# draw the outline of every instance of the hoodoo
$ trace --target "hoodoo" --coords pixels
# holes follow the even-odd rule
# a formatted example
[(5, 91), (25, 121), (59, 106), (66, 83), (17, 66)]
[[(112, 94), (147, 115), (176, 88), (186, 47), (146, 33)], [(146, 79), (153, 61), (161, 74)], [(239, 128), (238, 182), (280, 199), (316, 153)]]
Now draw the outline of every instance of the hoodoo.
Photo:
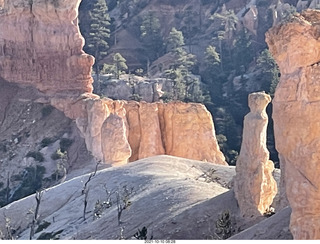
[(278, 64), (281, 72), (281, 79), (276, 90), (273, 102), (273, 113), (276, 147), (280, 155), (280, 165), (284, 173), (284, 179), (287, 197), (289, 201), (292, 211), (290, 225), (290, 229), (295, 239), (320, 239), (320, 214), (319, 210), (320, 202), (320, 182), (319, 178), (320, 172), (320, 128), (319, 124), (320, 118), (320, 84), (319, 80), (320, 72), (320, 43), (319, 39), (320, 35), (319, 29), (320, 25), (320, 11), (314, 10), (307, 10), (295, 16), (289, 21), (273, 28), (266, 35), (266, 40), (269, 46), (271, 52)]
[(263, 92), (249, 94), (248, 103), (251, 111), (245, 116), (242, 142), (240, 154), (236, 164), (236, 173), (234, 190), (240, 209), (242, 215), (247, 218), (258, 217), (265, 213), (269, 208), (272, 203), (274, 198), (277, 193), (277, 185), (272, 175), (274, 168), (273, 162), (269, 160), (269, 152), (266, 146), (267, 131), (268, 117), (266, 111), (266, 106), (271, 102), (271, 97)]

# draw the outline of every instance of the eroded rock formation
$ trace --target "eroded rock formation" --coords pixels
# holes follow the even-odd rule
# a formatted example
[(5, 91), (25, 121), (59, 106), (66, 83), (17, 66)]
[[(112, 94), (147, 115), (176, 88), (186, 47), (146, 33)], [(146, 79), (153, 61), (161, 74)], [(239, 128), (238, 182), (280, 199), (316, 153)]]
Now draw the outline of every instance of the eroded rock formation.
[(203, 105), (192, 103), (187, 104), (180, 102), (170, 103), (166, 104), (162, 103), (152, 103), (128, 101), (123, 101), (107, 99), (101, 99), (97, 96), (92, 94), (84, 94), (77, 99), (53, 98), (51, 100), (52, 105), (63, 111), (67, 116), (76, 120), (77, 125), (84, 136), (88, 149), (99, 159), (112, 164), (117, 165), (147, 157), (164, 154), (199, 160), (212, 162), (218, 164), (226, 165), (225, 159), (218, 146), (215, 135), (214, 125), (210, 114)]
[(319, 64), (320, 60), (320, 12), (315, 10), (308, 10), (300, 14), (293, 17), (291, 21), (282, 24), (269, 30), (266, 36), (266, 40), (269, 46), (271, 52), (278, 64), (281, 72), (281, 79), (278, 85), (273, 102), (273, 113), (276, 147), (280, 155), (280, 166), (284, 171), (286, 190), (287, 195), (292, 211), (290, 229), (295, 239), (320, 239), (320, 213), (319, 209), (320, 205), (320, 182), (319, 178), (320, 172), (320, 128), (319, 124), (320, 118), (320, 84), (319, 80), (320, 70)]
[(58, 92), (63, 93), (70, 92), (75, 93), (92, 92), (92, 87), (91, 68), (94, 62), (94, 58), (82, 51), (84, 40), (80, 33), (77, 22), (78, 8), (81, 0), (35, 0), (31, 1), (25, 0), (5, 0), (0, 6), (0, 76), (7, 81), (31, 85), (44, 92), (54, 94)]
[(240, 209), (242, 215), (247, 218), (258, 217), (265, 213), (270, 207), (277, 192), (277, 187), (276, 182), (273, 178), (272, 173), (274, 169), (273, 162), (269, 160), (269, 153), (266, 147), (268, 117), (265, 110), (267, 105), (271, 100), (270, 96), (262, 92), (250, 94), (248, 100), (250, 111), (245, 117), (244, 120), (243, 136), (240, 154), (236, 164), (236, 173), (234, 189), (235, 193)]
[[(176, 103), (167, 104), (153, 103), (138, 103), (107, 99), (103, 99), (92, 93), (92, 84), (91, 71), (94, 60), (92, 56), (85, 54), (82, 49), (84, 42), (77, 24), (77, 10), (81, 0), (17, 0), (13, 1), (5, 0), (0, 6), (0, 79), (25, 85), (31, 85), (44, 93), (44, 101), (48, 101), (55, 107), (64, 112), (67, 117), (74, 119), (85, 140), (87, 148), (96, 158), (109, 164), (116, 165), (151, 156), (165, 154), (200, 160), (213, 162), (217, 164), (226, 164), (225, 159), (217, 144), (212, 117), (203, 105)], [(145, 90), (141, 88), (141, 93)]]

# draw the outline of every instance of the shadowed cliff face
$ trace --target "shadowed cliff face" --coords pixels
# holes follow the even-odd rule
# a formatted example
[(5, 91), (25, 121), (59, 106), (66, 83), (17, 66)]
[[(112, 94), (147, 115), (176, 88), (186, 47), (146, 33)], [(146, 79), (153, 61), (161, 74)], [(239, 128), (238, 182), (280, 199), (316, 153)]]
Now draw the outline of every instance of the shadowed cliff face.
[(74, 93), (91, 92), (92, 88), (91, 68), (94, 62), (94, 58), (82, 51), (84, 40), (79, 31), (77, 23), (78, 7), (82, 0), (59, 0), (55, 1), (47, 0), (36, 0), (32, 1), (24, 0), (19, 0), (9, 1), (5, 0), (0, 7), (0, 38), (0, 76), (7, 81), (25, 84), (29, 84), (46, 93), (50, 94), (70, 92)]
[(279, 151), (284, 178), (287, 196), (292, 208), (291, 223), (291, 231), (295, 239), (320, 239), (319, 215), (320, 197), (319, 191), (320, 185), (319, 177), (320, 171), (319, 163), (320, 159), (320, 128), (319, 124), (320, 116), (320, 85), (319, 81), (320, 69), (319, 65), (320, 59), (320, 44), (319, 40), (320, 20), (320, 12), (315, 10), (308, 10), (294, 17), (290, 21), (272, 29), (266, 34), (266, 40), (274, 57), (279, 65), (281, 73), (281, 80), (276, 90), (275, 97), (273, 101), (273, 113), (275, 136), (277, 150)]

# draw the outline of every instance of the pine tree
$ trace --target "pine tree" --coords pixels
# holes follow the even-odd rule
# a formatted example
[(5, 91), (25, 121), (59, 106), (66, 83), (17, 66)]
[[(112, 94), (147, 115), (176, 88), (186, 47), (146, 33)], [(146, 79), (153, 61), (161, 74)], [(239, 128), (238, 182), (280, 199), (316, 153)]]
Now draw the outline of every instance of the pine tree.
[(240, 32), (235, 40), (234, 47), (232, 51), (233, 53), (233, 61), (234, 65), (233, 65), (236, 70), (238, 74), (242, 74), (246, 72), (249, 66), (249, 65), (252, 61), (254, 56), (254, 52), (253, 50), (251, 37), (247, 29), (243, 28)]
[(158, 58), (163, 52), (163, 40), (161, 34), (161, 27), (160, 22), (158, 18), (155, 14), (156, 13), (149, 11), (151, 12), (149, 12), (143, 16), (142, 22), (140, 28), (140, 33), (141, 33), (140, 37), (146, 51), (148, 59), (148, 61), (152, 61)]
[(215, 47), (211, 45), (210, 45), (206, 48), (205, 55), (205, 62), (206, 70), (211, 73), (209, 74), (215, 73), (217, 72), (217, 68), (220, 64), (221, 61), (220, 58), (219, 54), (217, 52)]
[(119, 79), (121, 72), (128, 69), (127, 65), (126, 64), (126, 60), (120, 53), (116, 53), (113, 57), (114, 65), (115, 66), (116, 78)]
[(184, 41), (184, 37), (182, 32), (177, 30), (177, 29), (173, 27), (171, 30), (167, 39), (167, 50), (168, 52), (172, 52), (176, 50), (178, 48), (180, 48), (185, 45)]
[(263, 87), (261, 88), (263, 89), (267, 92), (269, 92), (273, 97), (277, 84), (278, 84), (280, 79), (279, 76), (280, 72), (278, 67), (276, 63), (268, 49), (264, 49), (261, 53), (257, 60), (257, 67), (262, 70), (259, 78), (262, 80)]
[(106, 4), (105, 0), (95, 0), (92, 9), (89, 10), (89, 15), (90, 29), (89, 34), (86, 40), (86, 44), (85, 51), (94, 56), (95, 58), (94, 70), (95, 70), (97, 86), (97, 92), (100, 92), (100, 72), (101, 70), (100, 63), (107, 54), (107, 49), (109, 48), (108, 41), (110, 34), (110, 28), (109, 30), (110, 22), (110, 18), (108, 14), (108, 8)]

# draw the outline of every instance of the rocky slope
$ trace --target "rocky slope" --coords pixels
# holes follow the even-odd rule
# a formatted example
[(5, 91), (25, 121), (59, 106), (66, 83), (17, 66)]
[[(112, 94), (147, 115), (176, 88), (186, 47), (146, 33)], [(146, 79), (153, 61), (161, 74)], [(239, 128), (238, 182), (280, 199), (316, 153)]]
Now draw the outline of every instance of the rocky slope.
[[(47, 189), (42, 196), (39, 211), (39, 224), (34, 228), (38, 230), (32, 238), (37, 239), (45, 238), (70, 239), (136, 239), (132, 236), (145, 226), (148, 231), (147, 238), (167, 240), (175, 239), (180, 240), (215, 239), (226, 238), (255, 224), (241, 219), (233, 192), (228, 189), (228, 185), (235, 172), (234, 167), (214, 165), (207, 163), (168, 156), (156, 156), (116, 168), (111, 168), (97, 172), (86, 187), (88, 194), (86, 198), (82, 191), (90, 175), (83, 175), (53, 188)], [(36, 205), (35, 195), (29, 197), (0, 209), (1, 216), (6, 216), (10, 221), (9, 231), (15, 230), (14, 238), (21, 239), (29, 239), (32, 214), (28, 214), (30, 209), (35, 209)], [(250, 238), (258, 239), (262, 236), (271, 239), (290, 239), (291, 235), (288, 231), (288, 213), (285, 213), (280, 221), (275, 215), (266, 220), (269, 235), (265, 235), (262, 230), (261, 222), (255, 236)], [(227, 228), (225, 234), (216, 228), (216, 222), (226, 210), (230, 215), (230, 222)], [(122, 212), (118, 222), (117, 197), (118, 192), (121, 200), (125, 198), (131, 203)], [(0, 229), (5, 233), (5, 221), (0, 221)], [(88, 199), (84, 217), (84, 199)], [(278, 228), (272, 228), (275, 220)], [(99, 202), (109, 205), (100, 206)], [(261, 221), (267, 217), (261, 217)]]
[[(90, 172), (95, 166), (95, 161), (86, 148), (84, 139), (73, 121), (69, 119), (60, 111), (51, 106), (41, 94), (35, 89), (31, 87), (26, 87), (22, 88), (14, 84), (5, 82), (0, 82), (0, 158), (0, 206), (21, 198), (32, 193), (40, 187), (47, 187), (60, 181), (65, 177), (64, 169), (69, 173), (81, 169), (81, 173)], [(56, 154), (60, 150), (64, 150), (64, 154)], [(58, 165), (64, 166), (59, 170)]]
[[(54, 184), (76, 174), (82, 174), (95, 165), (95, 161), (104, 161), (103, 167), (122, 164), (154, 155), (167, 154), (227, 165), (217, 143), (212, 117), (203, 105), (177, 103), (167, 104), (157, 103), (149, 104), (103, 99), (92, 93), (91, 69), (94, 59), (82, 51), (84, 42), (77, 25), (77, 9), (81, 0), (65, 1), (38, 1), (28, 2), (20, 0), (15, 2), (7, 1), (1, 2), (0, 21), (0, 71), (1, 93), (4, 106), (0, 108), (1, 129), (3, 158), (1, 167), (5, 167), (0, 176), (2, 205), (19, 198), (12, 198), (17, 189), (24, 191), (19, 196), (24, 196), (40, 188)], [(25, 181), (36, 187), (29, 189), (23, 189)], [(64, 112), (60, 113), (54, 107)]]

